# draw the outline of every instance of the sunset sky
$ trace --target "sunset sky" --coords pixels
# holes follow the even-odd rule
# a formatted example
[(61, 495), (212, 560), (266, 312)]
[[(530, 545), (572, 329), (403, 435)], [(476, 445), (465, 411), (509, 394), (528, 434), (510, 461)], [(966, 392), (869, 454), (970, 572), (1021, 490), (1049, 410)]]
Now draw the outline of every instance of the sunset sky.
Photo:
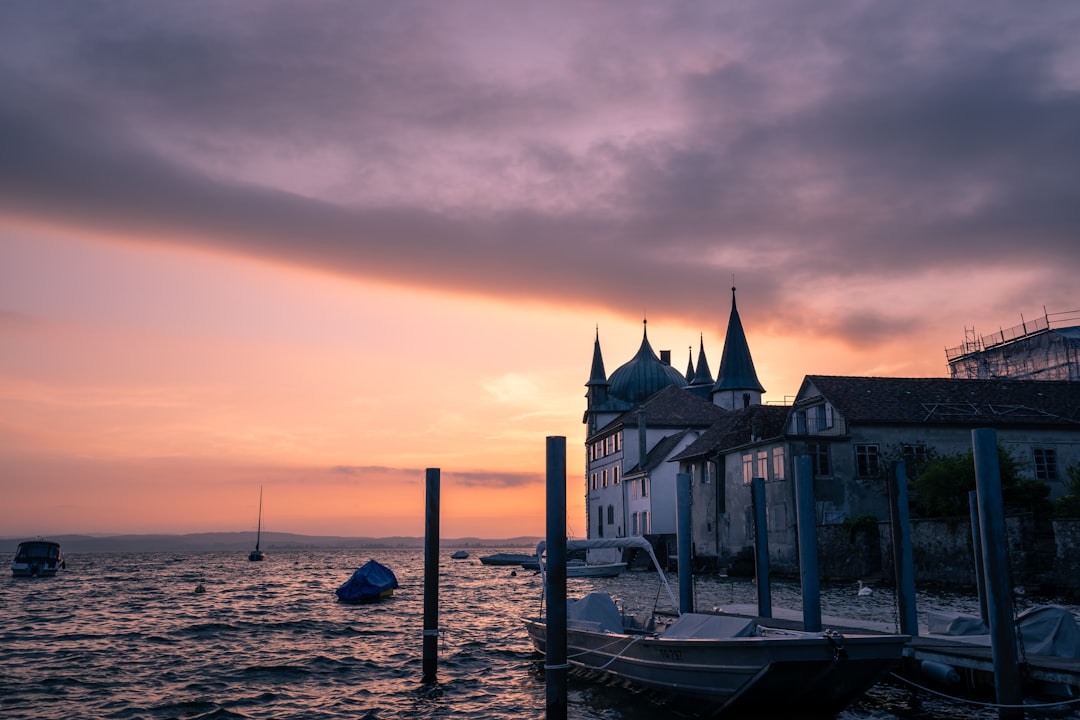
[(609, 374), (635, 353), (646, 316), (651, 346), (670, 350), (680, 371), (702, 336), (713, 373), (719, 365), (733, 284), (766, 401), (783, 402), (807, 374), (944, 376), (946, 346), (1052, 312), (1080, 310), (1080, 3), (954, 2), (619, 2), (3, 2), (0, 10), (0, 536), (255, 530), (259, 487), (265, 488), (264, 530), (317, 534), (422, 535), (425, 467), (442, 468), (442, 537), (543, 535), (545, 436), (567, 437), (570, 532), (583, 536), (584, 392), (597, 331)]

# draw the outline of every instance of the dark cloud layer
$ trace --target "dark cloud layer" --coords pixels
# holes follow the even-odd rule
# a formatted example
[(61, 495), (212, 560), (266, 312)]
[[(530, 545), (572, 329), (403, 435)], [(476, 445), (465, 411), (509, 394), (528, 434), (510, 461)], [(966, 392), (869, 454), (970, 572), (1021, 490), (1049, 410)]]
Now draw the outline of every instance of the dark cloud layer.
[[(0, 213), (12, 219), (59, 224), (157, 242), (191, 243), (356, 275), (510, 298), (533, 298), (703, 319), (725, 303), (731, 274), (755, 290), (758, 312), (821, 286), (895, 282), (956, 265), (970, 271), (1010, 269), (1040, 277), (1032, 304), (1064, 299), (1080, 261), (1080, 51), (1080, 5), (1050, 2), (1032, 11), (1011, 3), (769, 4), (626, 3), (519, 7), (499, 3), (279, 4), (7, 3), (0, 14)], [(815, 329), (842, 336), (859, 327), (885, 334), (910, 328), (920, 309), (878, 309), (860, 302)]]

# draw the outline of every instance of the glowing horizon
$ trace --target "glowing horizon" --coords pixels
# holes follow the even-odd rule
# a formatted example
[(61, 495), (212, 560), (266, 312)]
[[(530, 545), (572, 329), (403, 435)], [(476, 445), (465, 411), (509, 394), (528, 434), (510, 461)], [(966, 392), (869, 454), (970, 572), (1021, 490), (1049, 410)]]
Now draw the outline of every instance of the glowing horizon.
[(646, 313), (651, 344), (682, 370), (702, 339), (714, 374), (721, 358), (734, 275), (742, 319), (767, 403), (792, 397), (806, 374), (922, 376), (946, 375), (945, 347), (960, 345), (969, 326), (986, 333), (1036, 314), (1077, 309), (1077, 167), (1069, 151), (1078, 121), (1080, 7), (1056, 3), (1039, 14), (971, 2), (945, 7), (844, 5), (838, 14), (740, 5), (658, 7), (650, 2), (531, 8), (524, 24), (520, 9), (498, 3), (329, 6), (322, 14), (273, 1), (254, 8), (200, 0), (180, 6), (4, 8), (0, 43), (0, 320), (0, 534), (234, 531), (253, 526), (258, 485), (266, 486), (266, 520), (274, 530), (312, 534), (421, 534), (424, 468), (443, 470), (443, 534), (494, 537), (543, 534), (544, 438), (567, 437), (569, 527), (583, 535), (585, 387), (597, 328), (609, 375), (637, 350)]

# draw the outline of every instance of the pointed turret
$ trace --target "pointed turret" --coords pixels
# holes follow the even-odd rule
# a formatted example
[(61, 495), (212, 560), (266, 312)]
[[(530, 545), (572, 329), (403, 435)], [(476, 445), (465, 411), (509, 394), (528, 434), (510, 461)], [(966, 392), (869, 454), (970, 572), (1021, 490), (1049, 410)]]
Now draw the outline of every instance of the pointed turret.
[(587, 396), (589, 407), (594, 407), (604, 404), (607, 400), (609, 384), (606, 374), (599, 341), (598, 328), (597, 326), (590, 376), (586, 386), (588, 390)]
[(723, 352), (716, 382), (712, 387), (713, 403), (727, 409), (738, 410), (753, 404), (760, 404), (762, 395), (765, 391), (758, 380), (749, 348), (738, 312), (735, 297), (736, 288), (732, 286), (732, 303)]
[(688, 346), (688, 366), (685, 377), (687, 381), (687, 383), (691, 383), (694, 379), (695, 373), (693, 362), (692, 351), (692, 346)]
[(714, 382), (705, 353), (703, 343), (703, 333), (699, 341), (699, 354), (695, 371), (688, 375), (688, 380), (689, 384), (688, 389), (691, 393), (708, 401), (712, 399), (712, 389)]

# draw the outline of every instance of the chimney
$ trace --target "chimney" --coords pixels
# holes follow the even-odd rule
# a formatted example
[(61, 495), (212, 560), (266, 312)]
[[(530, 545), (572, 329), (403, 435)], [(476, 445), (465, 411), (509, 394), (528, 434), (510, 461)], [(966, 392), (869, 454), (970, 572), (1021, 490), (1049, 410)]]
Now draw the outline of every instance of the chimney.
[(670, 366), (671, 362), (671, 350), (660, 350), (660, 358), (663, 363)]

